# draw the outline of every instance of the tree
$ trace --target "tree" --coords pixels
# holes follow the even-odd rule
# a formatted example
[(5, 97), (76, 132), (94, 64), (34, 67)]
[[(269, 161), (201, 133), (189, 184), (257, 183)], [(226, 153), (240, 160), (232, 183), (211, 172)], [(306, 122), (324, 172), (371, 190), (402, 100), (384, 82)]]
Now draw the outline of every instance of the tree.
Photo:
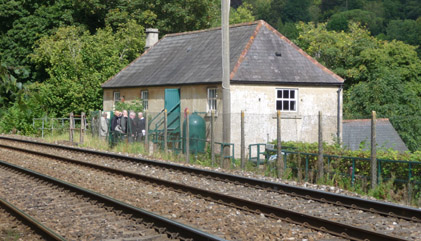
[(357, 22), (361, 23), (361, 25), (366, 26), (370, 30), (371, 34), (376, 35), (383, 31), (383, 19), (376, 16), (375, 13), (357, 9), (353, 10), (342, 12), (338, 13), (331, 16), (330, 20), (328, 21), (327, 28), (329, 30), (342, 31), (348, 31), (348, 25), (350, 21)]
[(98, 29), (96, 34), (91, 35), (89, 32), (77, 27), (65, 27), (59, 28), (55, 34), (49, 37), (44, 37), (38, 41), (34, 52), (31, 56), (32, 61), (40, 68), (45, 68), (49, 76), (39, 91), (44, 104), (60, 116), (65, 116), (72, 111), (77, 112), (86, 111), (90, 109), (100, 109), (102, 106), (102, 93), (101, 84), (119, 71), (138, 55), (143, 49), (145, 37), (143, 27), (137, 24), (133, 21), (121, 25), (115, 34), (110, 26), (103, 29)]
[(349, 24), (349, 32), (342, 32), (328, 31), (325, 24), (319, 24), (317, 28), (312, 24), (299, 23), (300, 35), (296, 43), (323, 64), (345, 79), (344, 102), (344, 118), (369, 118), (372, 110), (377, 111), (379, 117), (388, 117), (411, 151), (421, 150), (420, 142), (421, 130), (421, 61), (418, 57), (414, 47), (399, 41), (387, 41), (379, 40), (371, 36), (367, 30), (354, 23)]
[(271, 23), (270, 19), (271, 17), (271, 4), (272, 0), (244, 0), (243, 3), (246, 3), (252, 5), (253, 13), (253, 17), (254, 15), (256, 19), (263, 20), (268, 21), (266, 22)]
[[(253, 6), (247, 3), (244, 3), (241, 5), (236, 9), (232, 7), (230, 9), (230, 15), (229, 24), (237, 24), (247, 22), (251, 22), (255, 20), (255, 19), (252, 13), (253, 12), (252, 7)], [(221, 22), (220, 11), (219, 12), (218, 18), (216, 18), (212, 25), (212, 27), (217, 27), (221, 26)]]
[(22, 90), (22, 83), (17, 81), (17, 80), (14, 75), (19, 74), (21, 70), (10, 67), (5, 64), (2, 63), (0, 66), (0, 117), (2, 116), (2, 112), (10, 106), (14, 101), (20, 90)]
[(360, 56), (362, 51), (368, 48), (378, 48), (378, 42), (366, 29), (362, 28), (356, 23), (350, 23), (348, 32), (342, 32), (328, 31), (326, 25), (327, 24), (320, 24), (316, 27), (311, 23), (307, 24), (303, 23), (299, 23), (297, 27), (300, 33), (299, 37), (296, 41), (298, 45), (324, 65), (342, 77), (346, 79), (345, 86), (347, 88), (354, 84), (367, 79), (366, 67), (362, 65)]
[[(400, 40), (406, 43), (416, 46), (421, 46), (421, 17), (416, 21), (410, 19), (404, 20), (394, 20), (390, 21), (387, 27), (386, 32), (387, 32), (386, 39), (391, 40), (395, 39)], [(417, 52), (421, 58), (421, 51), (420, 47), (418, 47)]]

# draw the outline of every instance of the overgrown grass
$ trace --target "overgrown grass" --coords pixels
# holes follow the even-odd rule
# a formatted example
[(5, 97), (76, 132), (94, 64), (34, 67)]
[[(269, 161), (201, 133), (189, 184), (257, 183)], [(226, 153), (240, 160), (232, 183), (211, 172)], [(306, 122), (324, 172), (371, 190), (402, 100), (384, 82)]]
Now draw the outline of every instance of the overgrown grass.
[[(311, 183), (316, 183), (322, 185), (328, 185), (358, 193), (358, 194), (371, 196), (378, 199), (407, 204), (415, 206), (421, 206), (421, 198), (418, 189), (421, 189), (416, 185), (410, 186), (406, 184), (397, 185), (394, 178), (384, 181), (380, 181), (376, 189), (370, 190), (370, 183), (365, 176), (356, 176), (353, 182), (351, 176), (343, 172), (344, 168), (340, 166), (340, 162), (330, 166), (321, 180), (317, 180), (315, 171), (313, 170), (313, 166), (309, 166), (308, 176), (305, 175), (304, 162), (300, 156), (293, 156), (291, 155), (288, 160), (288, 167), (284, 172), (282, 178), (288, 180), (293, 180), (299, 182), (307, 181)], [(144, 144), (135, 142), (129, 144), (125, 141), (120, 142), (111, 148), (106, 141), (86, 134), (84, 138), (84, 143), (77, 146), (122, 153), (139, 154), (147, 158), (153, 159), (164, 160), (180, 163), (186, 163), (185, 155), (171, 151), (171, 150), (166, 153), (159, 149), (149, 153), (145, 148)], [(189, 163), (207, 167), (217, 167), (221, 164), (219, 155), (214, 156), (216, 161), (212, 162), (209, 148), (205, 153), (197, 154), (191, 153)], [(277, 170), (274, 164), (268, 165), (262, 165), (259, 167), (250, 162), (245, 162), (245, 170), (260, 175), (272, 177), (277, 177)], [(68, 141), (70, 137), (68, 133), (57, 134), (53, 135), (47, 135), (44, 139), (49, 142)], [(235, 159), (230, 166), (231, 170), (241, 170), (241, 163), (240, 159)], [(79, 142), (79, 133), (75, 131), (74, 138), (75, 142)]]

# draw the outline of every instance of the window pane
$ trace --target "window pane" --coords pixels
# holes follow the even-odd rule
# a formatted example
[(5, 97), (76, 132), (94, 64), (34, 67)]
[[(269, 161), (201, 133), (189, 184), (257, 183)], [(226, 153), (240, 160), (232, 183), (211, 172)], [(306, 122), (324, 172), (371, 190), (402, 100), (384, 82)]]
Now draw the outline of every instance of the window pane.
[(282, 110), (282, 101), (276, 101), (276, 110)]
[(145, 100), (148, 99), (148, 91), (141, 91), (141, 99)]
[(289, 110), (289, 101), (285, 101), (284, 99), (283, 104), (283, 110)]
[(295, 90), (291, 90), (290, 93), (290, 97), (291, 99), (295, 99)]
[(283, 90), (283, 98), (287, 99), (288, 97), (289, 99), (289, 90)]
[(277, 98), (282, 98), (282, 90), (277, 90)]
[(295, 105), (296, 104), (295, 101), (291, 101), (290, 104), (290, 110), (295, 111), (296, 110)]

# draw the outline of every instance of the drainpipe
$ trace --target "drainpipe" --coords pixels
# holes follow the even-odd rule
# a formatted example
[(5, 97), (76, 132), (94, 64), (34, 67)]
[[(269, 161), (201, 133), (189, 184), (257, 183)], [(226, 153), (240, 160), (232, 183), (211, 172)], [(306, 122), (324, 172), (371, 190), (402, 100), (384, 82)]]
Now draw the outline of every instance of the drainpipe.
[(341, 92), (343, 88), (343, 84), (342, 84), (337, 91), (337, 143), (340, 144), (341, 142), (341, 120), (342, 122), (341, 115), (341, 107), (342, 109), (341, 102)]

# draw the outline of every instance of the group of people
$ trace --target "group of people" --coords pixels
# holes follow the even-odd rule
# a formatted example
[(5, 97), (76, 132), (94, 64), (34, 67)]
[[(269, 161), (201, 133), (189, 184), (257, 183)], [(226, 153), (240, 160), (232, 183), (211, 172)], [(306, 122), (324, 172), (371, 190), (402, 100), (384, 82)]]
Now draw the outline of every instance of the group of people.
[(126, 137), (127, 137), (129, 142), (133, 142), (137, 141), (139, 142), (143, 140), (146, 133), (145, 128), (145, 119), (142, 112), (137, 113), (137, 114), (133, 111), (128, 112), (126, 109), (121, 112), (119, 111), (115, 111), (113, 116), (111, 120), (111, 124), (110, 129), (108, 127), (107, 115), (108, 114), (104, 113), (101, 118), (100, 129), (100, 133), (101, 137), (105, 139), (107, 137), (108, 131), (113, 134), (114, 140), (120, 139)]

